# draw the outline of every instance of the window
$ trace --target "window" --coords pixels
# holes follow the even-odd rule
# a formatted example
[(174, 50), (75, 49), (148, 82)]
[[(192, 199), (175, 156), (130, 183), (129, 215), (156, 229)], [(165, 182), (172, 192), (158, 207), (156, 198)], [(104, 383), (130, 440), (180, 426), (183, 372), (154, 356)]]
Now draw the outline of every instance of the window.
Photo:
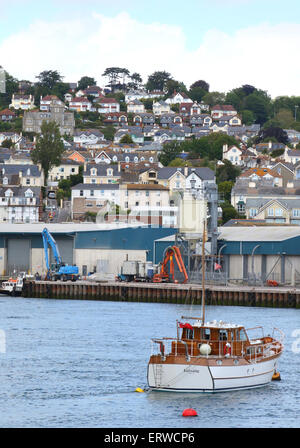
[(137, 200), (135, 203), (135, 206), (139, 206), (139, 202)]
[(90, 190), (90, 196), (94, 196), (94, 190)]
[(249, 213), (250, 217), (252, 217), (256, 216), (257, 212), (257, 209), (255, 208), (250, 208)]
[(80, 195), (82, 198), (83, 194), (83, 190), (80, 190)]
[(292, 212), (293, 217), (300, 217), (300, 209), (293, 209)]
[(274, 208), (269, 208), (268, 211), (268, 216), (274, 216)]
[(275, 216), (282, 216), (283, 214), (283, 210), (279, 208), (280, 209), (275, 209)]
[(201, 331), (201, 339), (209, 340), (210, 338), (210, 329), (208, 328), (202, 328)]
[(227, 330), (223, 330), (223, 329), (219, 331), (219, 340), (222, 341), (227, 341), (228, 339), (228, 335)]
[(241, 329), (239, 332), (238, 336), (240, 341), (247, 341), (247, 336), (244, 329)]
[(26, 181), (26, 185), (30, 185), (30, 178), (27, 178)]

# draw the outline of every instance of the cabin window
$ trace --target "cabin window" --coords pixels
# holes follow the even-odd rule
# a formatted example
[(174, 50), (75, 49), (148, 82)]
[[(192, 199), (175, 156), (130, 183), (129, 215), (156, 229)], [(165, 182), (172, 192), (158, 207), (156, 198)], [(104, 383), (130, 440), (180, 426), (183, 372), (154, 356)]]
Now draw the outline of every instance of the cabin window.
[(241, 329), (239, 332), (239, 340), (242, 341), (247, 341), (247, 337), (246, 333), (244, 329)]
[(219, 333), (219, 340), (222, 341), (227, 341), (228, 339), (228, 334), (227, 330), (220, 330)]
[(201, 339), (209, 340), (210, 338), (210, 329), (208, 328), (202, 328), (201, 335)]
[(186, 331), (186, 339), (194, 339), (194, 330), (192, 329), (187, 328), (185, 329)]

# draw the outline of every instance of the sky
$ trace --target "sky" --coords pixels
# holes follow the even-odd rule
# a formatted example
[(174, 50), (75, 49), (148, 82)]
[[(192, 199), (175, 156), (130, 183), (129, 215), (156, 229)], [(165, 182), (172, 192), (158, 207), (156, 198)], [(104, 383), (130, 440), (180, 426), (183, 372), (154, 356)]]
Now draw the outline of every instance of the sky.
[(266, 90), (272, 98), (283, 95), (300, 96), (300, 59), (298, 55), (300, 44), (300, 0), (111, 0), (54, 0), (50, 1), (30, 0), (0, 0), (0, 64), (10, 74), (18, 79), (36, 80), (36, 76), (44, 70), (56, 70), (62, 75), (65, 82), (76, 82), (83, 76), (93, 77), (102, 88), (107, 82), (102, 75), (107, 67), (117, 66), (127, 68), (131, 73), (139, 72), (145, 83), (150, 74), (158, 70), (164, 70), (170, 73), (175, 80), (182, 81), (188, 87), (194, 82), (201, 79), (209, 83), (211, 91), (227, 92), (244, 84), (250, 84), (259, 89)]

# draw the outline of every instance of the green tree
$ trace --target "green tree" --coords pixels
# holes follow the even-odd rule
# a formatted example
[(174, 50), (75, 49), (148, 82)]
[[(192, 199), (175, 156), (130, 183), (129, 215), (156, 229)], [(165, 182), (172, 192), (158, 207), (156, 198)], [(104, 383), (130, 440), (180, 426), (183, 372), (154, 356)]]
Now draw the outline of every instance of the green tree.
[(216, 180), (217, 184), (227, 181), (235, 182), (236, 178), (240, 175), (241, 171), (242, 170), (238, 167), (234, 165), (229, 161), (224, 159), (223, 164), (224, 165), (220, 165), (217, 167), (216, 174)]
[(190, 89), (188, 94), (190, 98), (194, 101), (199, 102), (201, 102), (207, 93), (208, 92), (204, 89), (200, 87), (195, 87)]
[(123, 144), (132, 144), (133, 142), (132, 138), (129, 134), (125, 134), (120, 140), (120, 143)]
[(166, 87), (166, 85), (167, 81), (171, 80), (172, 76), (168, 72), (164, 71), (156, 71), (150, 75), (146, 84), (146, 89), (150, 91), (157, 90), (163, 91)]
[(37, 138), (35, 149), (32, 151), (31, 156), (34, 163), (40, 163), (42, 167), (44, 174), (44, 180), (46, 185), (49, 172), (53, 166), (59, 166), (61, 162), (62, 155), (64, 151), (64, 146), (61, 137), (58, 125), (53, 121), (48, 122), (43, 121), (41, 128), (41, 134)]
[(92, 86), (96, 85), (96, 82), (94, 78), (88, 76), (84, 76), (78, 81), (78, 85), (77, 90), (85, 90), (88, 86)]
[(287, 145), (289, 140), (288, 141), (288, 136), (287, 134), (282, 128), (278, 127), (267, 127), (269, 128), (264, 128), (260, 130), (256, 139), (256, 142), (259, 143), (264, 141), (268, 141), (272, 138), (276, 138), (277, 142), (282, 143)]
[(230, 220), (231, 219), (238, 218), (242, 218), (243, 216), (239, 214), (235, 208), (227, 201), (224, 201), (226, 202), (220, 204), (223, 213), (222, 216), (222, 224), (224, 224)]
[(190, 86), (190, 90), (194, 89), (195, 88), (200, 88), (206, 91), (207, 92), (209, 92), (209, 85), (206, 81), (202, 80), (199, 80), (195, 82)]
[(176, 141), (166, 143), (163, 145), (163, 149), (159, 157), (159, 161), (165, 166), (169, 165), (178, 155), (181, 151), (181, 147), (180, 143)]
[(214, 91), (216, 92), (210, 92), (206, 93), (202, 99), (204, 103), (210, 106), (210, 107), (214, 106), (218, 104), (224, 104), (225, 102), (225, 97), (226, 97), (225, 93)]
[(52, 90), (56, 83), (61, 82), (63, 77), (55, 70), (45, 70), (35, 77), (39, 80), (38, 81), (39, 85), (47, 88), (51, 90)]
[(6, 139), (1, 143), (1, 147), (6, 148), (10, 148), (14, 146), (14, 145), (11, 139)]
[(234, 182), (232, 181), (223, 181), (218, 184), (218, 190), (219, 194), (223, 195), (224, 199), (228, 202), (230, 202), (231, 198), (231, 192), (233, 185), (234, 187)]

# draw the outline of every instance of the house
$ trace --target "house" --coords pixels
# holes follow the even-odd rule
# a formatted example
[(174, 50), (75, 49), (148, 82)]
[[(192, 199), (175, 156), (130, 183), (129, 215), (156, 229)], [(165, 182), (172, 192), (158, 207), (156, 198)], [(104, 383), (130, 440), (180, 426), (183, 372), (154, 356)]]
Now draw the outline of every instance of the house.
[(211, 115), (213, 119), (219, 118), (223, 116), (224, 115), (237, 115), (237, 111), (235, 109), (232, 105), (216, 105), (211, 108)]
[(72, 220), (79, 220), (84, 219), (86, 213), (98, 213), (108, 203), (119, 204), (119, 184), (108, 183), (104, 184), (94, 184), (83, 183), (75, 185), (71, 189), (71, 212)]
[(211, 126), (212, 122), (212, 117), (208, 114), (197, 114), (195, 115), (191, 115), (189, 118), (189, 122), (191, 126)]
[(189, 103), (193, 103), (193, 99), (192, 101), (184, 92), (178, 92), (174, 91), (174, 92), (170, 98), (166, 99), (166, 101), (167, 103), (172, 105), (173, 104)]
[(64, 95), (65, 102), (66, 101), (68, 104), (71, 100), (72, 101), (73, 96), (72, 93), (68, 92)]
[(288, 183), (294, 180), (295, 179), (300, 179), (300, 172), (298, 172), (299, 166), (298, 167), (290, 163), (289, 163), (282, 161), (278, 161), (276, 162), (272, 162), (267, 165), (268, 169), (269, 168), (273, 171), (278, 173), (278, 175), (281, 175), (283, 184), (282, 182), (283, 187), (286, 187)]
[(87, 129), (85, 130), (75, 130), (73, 136), (73, 140), (76, 147), (87, 147), (87, 148), (95, 145), (99, 142), (104, 140), (104, 134), (98, 130), (96, 129)]
[(242, 122), (239, 116), (237, 115), (223, 115), (220, 117), (214, 118), (214, 121), (218, 122), (220, 124), (226, 124), (229, 126), (241, 126), (242, 124)]
[(96, 85), (92, 86), (88, 86), (84, 91), (83, 89), (83, 95), (86, 96), (92, 96), (96, 98), (103, 98), (104, 96), (102, 92), (103, 92), (103, 89)]
[(90, 111), (92, 107), (92, 104), (87, 98), (83, 96), (84, 97), (74, 97), (69, 103), (69, 110), (73, 111), (80, 112)]
[(224, 146), (223, 144), (223, 151), (222, 160), (226, 160), (230, 161), (233, 165), (241, 166), (243, 163), (242, 159), (243, 151), (239, 148), (237, 146), (233, 145), (229, 147), (226, 143)]
[(12, 121), (16, 116), (15, 112), (7, 108), (1, 111), (0, 112), (0, 121), (6, 121), (4, 122)]
[(171, 108), (169, 104), (162, 100), (154, 102), (153, 103), (152, 109), (154, 115), (158, 115), (159, 116), (163, 114), (168, 114), (171, 112)]
[[(40, 165), (22, 164), (0, 164), (0, 174), (2, 181), (2, 185), (18, 185), (26, 187), (40, 187), (44, 186), (44, 175)], [(12, 178), (17, 179), (17, 183), (12, 183), (11, 180)]]
[(70, 179), (70, 176), (79, 174), (79, 167), (81, 166), (81, 162), (75, 161), (69, 158), (65, 158), (67, 159), (62, 159), (62, 160), (59, 166), (55, 166), (50, 169), (48, 176), (48, 185), (55, 186), (57, 186), (59, 181), (65, 179)]
[(105, 97), (97, 100), (98, 112), (102, 114), (108, 114), (118, 112), (120, 112), (120, 105), (116, 99), (107, 97)]
[(168, 113), (170, 114), (162, 114), (160, 118), (160, 125), (164, 128), (169, 127), (173, 125), (182, 125), (183, 121), (182, 117), (178, 114), (172, 113)]
[(150, 126), (155, 124), (155, 117), (153, 114), (149, 113), (140, 113), (142, 114), (138, 114), (133, 117), (133, 123), (137, 126)]
[(34, 100), (34, 96), (30, 94), (29, 95), (25, 94), (20, 94), (14, 93), (12, 96), (12, 101), (8, 108), (11, 108), (25, 110), (35, 109)]
[(24, 186), (19, 185), (17, 186), (9, 186), (1, 184), (0, 189), (0, 222), (17, 223), (32, 223), (40, 221), (42, 210), (42, 195), (40, 187)]
[(47, 95), (44, 97), (40, 96), (40, 110), (43, 111), (50, 111), (50, 106), (53, 105), (57, 105), (64, 106), (64, 103), (55, 95)]
[(177, 129), (171, 128), (169, 129), (163, 129), (156, 131), (153, 137), (154, 142), (165, 143), (163, 142), (174, 140), (184, 141), (185, 139), (185, 134), (184, 130), (180, 129), (181, 130)]
[(65, 111), (65, 106), (57, 104), (50, 104), (50, 111), (42, 111), (38, 110), (32, 111), (25, 111), (23, 118), (23, 131), (30, 132), (41, 133), (41, 126), (43, 121), (49, 122), (54, 121), (59, 126), (60, 134), (63, 135), (65, 134), (72, 135), (74, 130), (75, 124), (74, 113), (72, 112)]
[(138, 144), (142, 144), (144, 141), (144, 135), (141, 129), (137, 127), (133, 126), (134, 127), (123, 127), (121, 128), (115, 133), (114, 138), (114, 143), (120, 143), (121, 139), (126, 135), (129, 135), (134, 143)]
[(135, 113), (133, 114), (143, 113), (145, 112), (145, 108), (144, 104), (140, 101), (136, 99), (131, 101), (127, 104), (127, 113)]
[(179, 112), (181, 116), (187, 117), (193, 115), (200, 115), (201, 113), (201, 107), (197, 102), (191, 103), (192, 102), (188, 102), (186, 103), (181, 103), (179, 107)]
[(259, 179), (264, 179), (272, 181), (274, 186), (282, 186), (282, 176), (275, 171), (276, 170), (271, 170), (270, 168), (266, 168), (262, 167), (263, 168), (251, 168), (243, 172), (239, 177), (241, 179), (248, 179), (251, 181), (255, 181)]
[(284, 161), (290, 163), (294, 164), (298, 164), (300, 161), (300, 150), (295, 150), (297, 149), (290, 150), (286, 145), (284, 153), (282, 157)]
[(128, 121), (127, 114), (122, 112), (113, 112), (105, 115), (105, 117), (103, 121), (106, 124), (118, 124), (121, 126), (126, 125)]
[(121, 177), (121, 169), (120, 165), (111, 165), (103, 164), (97, 163), (99, 164), (84, 164), (83, 177), (83, 184), (101, 184), (114, 183), (118, 183)]

